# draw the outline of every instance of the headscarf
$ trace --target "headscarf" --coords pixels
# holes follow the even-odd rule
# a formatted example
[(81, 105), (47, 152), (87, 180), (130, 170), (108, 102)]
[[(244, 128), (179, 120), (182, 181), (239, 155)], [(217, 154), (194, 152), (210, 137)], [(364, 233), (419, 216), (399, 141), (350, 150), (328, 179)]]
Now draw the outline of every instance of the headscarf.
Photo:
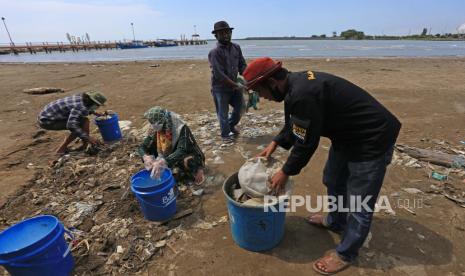
[(156, 150), (160, 150), (165, 156), (172, 150), (171, 146), (176, 144), (179, 138), (180, 133), (182, 128), (185, 124), (180, 118), (178, 114), (168, 111), (168, 110), (158, 106), (150, 108), (147, 112), (144, 113), (144, 117), (152, 124), (157, 123), (164, 125), (162, 129), (167, 134), (165, 135), (161, 134), (161, 131), (157, 132), (157, 137), (158, 138), (157, 144), (160, 144), (161, 141), (164, 141), (163, 145), (158, 145)]
[(169, 111), (158, 106), (156, 106), (149, 109), (149, 110), (144, 113), (144, 118), (146, 118), (151, 124), (158, 123), (163, 124), (163, 129), (171, 129), (172, 127), (172, 123), (170, 119), (170, 113)]

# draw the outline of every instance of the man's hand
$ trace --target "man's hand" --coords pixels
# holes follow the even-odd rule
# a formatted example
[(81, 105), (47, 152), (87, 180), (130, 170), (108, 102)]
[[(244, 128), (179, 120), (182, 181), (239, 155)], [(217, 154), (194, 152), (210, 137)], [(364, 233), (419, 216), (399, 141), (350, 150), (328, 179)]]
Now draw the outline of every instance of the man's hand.
[(101, 142), (97, 139), (93, 137), (89, 137), (89, 143), (95, 146), (100, 145), (101, 145)]
[(275, 141), (272, 141), (263, 151), (259, 153), (256, 157), (266, 157), (264, 158), (269, 159), (273, 153), (276, 149), (278, 145)]
[(278, 195), (280, 195), (285, 188), (285, 186), (289, 178), (288, 174), (287, 176), (281, 169), (273, 175), (271, 179), (271, 188), (273, 192), (273, 194)]
[(245, 85), (239, 82), (236, 82), (236, 88), (234, 89), (239, 90), (246, 89)]

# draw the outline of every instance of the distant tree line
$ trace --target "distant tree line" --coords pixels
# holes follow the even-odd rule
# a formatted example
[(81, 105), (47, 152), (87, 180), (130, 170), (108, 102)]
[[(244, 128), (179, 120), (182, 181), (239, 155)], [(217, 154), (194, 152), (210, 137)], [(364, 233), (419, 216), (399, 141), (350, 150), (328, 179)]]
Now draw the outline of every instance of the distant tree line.
[(336, 31), (333, 31), (331, 37), (329, 37), (325, 34), (317, 35), (315, 34), (310, 36), (300, 37), (293, 36), (273, 37), (249, 37), (245, 39), (252, 40), (377, 40), (375, 39), (384, 40), (400, 40), (404, 39), (411, 40), (465, 40), (465, 34), (454, 34), (450, 33), (438, 34), (433, 35), (428, 33), (428, 29), (423, 27), (421, 33), (412, 35), (403, 36), (381, 35), (367, 35), (363, 32), (355, 29), (351, 29), (341, 32), (339, 36)]
[[(356, 29), (351, 29), (341, 32), (340, 37), (347, 40), (357, 40), (368, 39), (366, 40), (375, 39), (411, 39), (424, 40), (447, 39), (465, 39), (465, 34), (454, 34), (450, 33), (440, 34), (439, 33), (434, 35), (428, 34), (428, 28), (423, 28), (421, 33), (417, 35), (397, 36), (388, 36), (384, 35), (380, 36), (369, 35), (365, 35), (364, 32), (355, 30)], [(334, 31), (333, 34), (334, 36)]]
[(360, 40), (365, 38), (365, 36), (364, 32), (355, 30), (356, 29), (351, 29), (341, 32), (340, 36), (345, 39), (351, 39)]

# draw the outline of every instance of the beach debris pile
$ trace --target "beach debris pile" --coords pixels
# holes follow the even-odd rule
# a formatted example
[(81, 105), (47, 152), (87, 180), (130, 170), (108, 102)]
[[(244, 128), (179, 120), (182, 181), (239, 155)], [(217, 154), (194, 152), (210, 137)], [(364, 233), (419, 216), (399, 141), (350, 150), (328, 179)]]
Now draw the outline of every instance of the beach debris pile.
[[(177, 252), (174, 241), (187, 238), (185, 230), (198, 224), (214, 226), (225, 222), (223, 218), (204, 217), (203, 213), (199, 211), (202, 197), (193, 194), (200, 188), (187, 186), (183, 183), (178, 183), (177, 212), (172, 219), (166, 222), (151, 222), (144, 219), (136, 199), (130, 190), (129, 177), (143, 168), (143, 163), (134, 152), (145, 133), (144, 129), (131, 129), (124, 132), (124, 139), (119, 142), (101, 147), (96, 155), (90, 156), (82, 152), (73, 152), (60, 158), (52, 167), (46, 166), (34, 168), (34, 177), (14, 194), (7, 198), (6, 202), (0, 210), (0, 229), (4, 229), (26, 218), (44, 214), (57, 216), (74, 235), (72, 253), (76, 263), (75, 271), (76, 275), (102, 274), (107, 275), (127, 275), (142, 271), (150, 260), (166, 251)], [(207, 173), (204, 187), (218, 188), (224, 180), (223, 175), (212, 175)]]
[[(143, 163), (135, 151), (145, 135), (150, 131), (150, 124), (146, 123), (139, 129), (132, 127), (131, 121), (120, 121), (120, 126), (124, 137), (122, 141), (100, 147), (92, 156), (83, 152), (72, 152), (60, 158), (51, 166), (33, 166), (29, 167), (34, 177), (14, 194), (8, 197), (0, 212), (0, 229), (4, 229), (24, 219), (43, 214), (56, 215), (74, 235), (72, 251), (76, 264), (75, 271), (76, 275), (89, 274), (115, 274), (126, 275), (142, 271), (151, 259), (168, 251), (175, 254), (181, 249), (176, 249), (176, 240), (189, 238), (187, 229), (209, 230), (223, 223), (227, 223), (227, 217), (205, 217), (200, 210), (202, 197), (214, 190), (219, 190), (226, 177), (214, 171), (209, 165), (224, 163), (223, 158), (230, 152), (239, 152), (245, 160), (257, 153), (265, 145), (257, 145), (247, 151), (244, 147), (249, 139), (273, 134), (278, 131), (283, 120), (283, 114), (280, 110), (266, 114), (245, 114), (241, 123), (241, 137), (232, 145), (224, 145), (219, 136), (219, 128), (216, 114), (212, 112), (205, 112), (183, 116), (207, 157), (206, 180), (202, 187), (189, 186), (184, 183), (178, 183), (177, 212), (170, 221), (161, 223), (145, 221), (135, 198), (130, 190), (129, 177), (143, 168)], [(275, 157), (286, 151), (277, 150)], [(268, 143), (270, 139), (264, 139), (264, 143)]]
[(421, 148), (401, 144), (397, 144), (393, 155), (392, 164), (394, 165), (423, 170), (427, 178), (431, 181), (431, 185), (420, 190), (416, 189), (423, 192), (442, 195), (446, 198), (456, 203), (461, 207), (465, 207), (465, 146), (462, 144), (453, 145), (446, 141), (434, 139), (422, 139), (423, 145)]
[[(220, 133), (219, 125), (216, 113), (210, 111), (204, 110), (198, 113), (186, 114), (182, 116), (184, 120), (191, 129), (196, 139), (206, 156), (206, 163), (210, 165), (217, 165), (224, 164), (224, 156), (233, 151), (238, 152), (244, 159), (248, 159), (254, 156), (268, 144), (271, 140), (272, 136), (279, 132), (283, 126), (284, 118), (284, 112), (279, 110), (263, 113), (265, 112), (246, 113), (244, 114), (238, 127), (241, 135), (237, 138), (237, 142), (233, 144), (225, 144), (219, 139)], [(244, 145), (250, 144), (249, 142), (265, 136), (270, 136), (263, 140), (264, 144), (256, 146), (256, 148), (250, 149), (244, 148)], [(278, 158), (285, 154), (286, 150), (278, 148), (274, 156)]]

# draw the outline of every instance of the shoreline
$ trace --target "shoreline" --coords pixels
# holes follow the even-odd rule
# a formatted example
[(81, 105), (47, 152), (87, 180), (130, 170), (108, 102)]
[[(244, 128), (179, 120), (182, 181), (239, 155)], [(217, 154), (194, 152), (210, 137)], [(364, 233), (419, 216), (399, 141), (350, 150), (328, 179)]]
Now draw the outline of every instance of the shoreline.
[[(41, 65), (45, 64), (49, 65), (78, 64), (84, 65), (86, 64), (90, 65), (95, 64), (112, 64), (116, 65), (120, 63), (140, 63), (163, 62), (203, 62), (208, 61), (208, 58), (168, 58), (166, 59), (155, 59), (133, 60), (114, 60), (80, 61), (45, 61), (23, 62), (0, 61), (0, 65)], [(417, 60), (465, 60), (465, 56), (454, 56), (449, 56), (381, 56), (365, 57), (343, 56), (326, 56), (304, 57), (270, 57), (273, 59), (280, 60), (303, 61), (313, 60), (320, 61), (325, 61), (329, 59), (332, 61), (343, 60), (410, 60), (408, 59)], [(260, 57), (246, 57), (244, 58), (249, 61)]]

